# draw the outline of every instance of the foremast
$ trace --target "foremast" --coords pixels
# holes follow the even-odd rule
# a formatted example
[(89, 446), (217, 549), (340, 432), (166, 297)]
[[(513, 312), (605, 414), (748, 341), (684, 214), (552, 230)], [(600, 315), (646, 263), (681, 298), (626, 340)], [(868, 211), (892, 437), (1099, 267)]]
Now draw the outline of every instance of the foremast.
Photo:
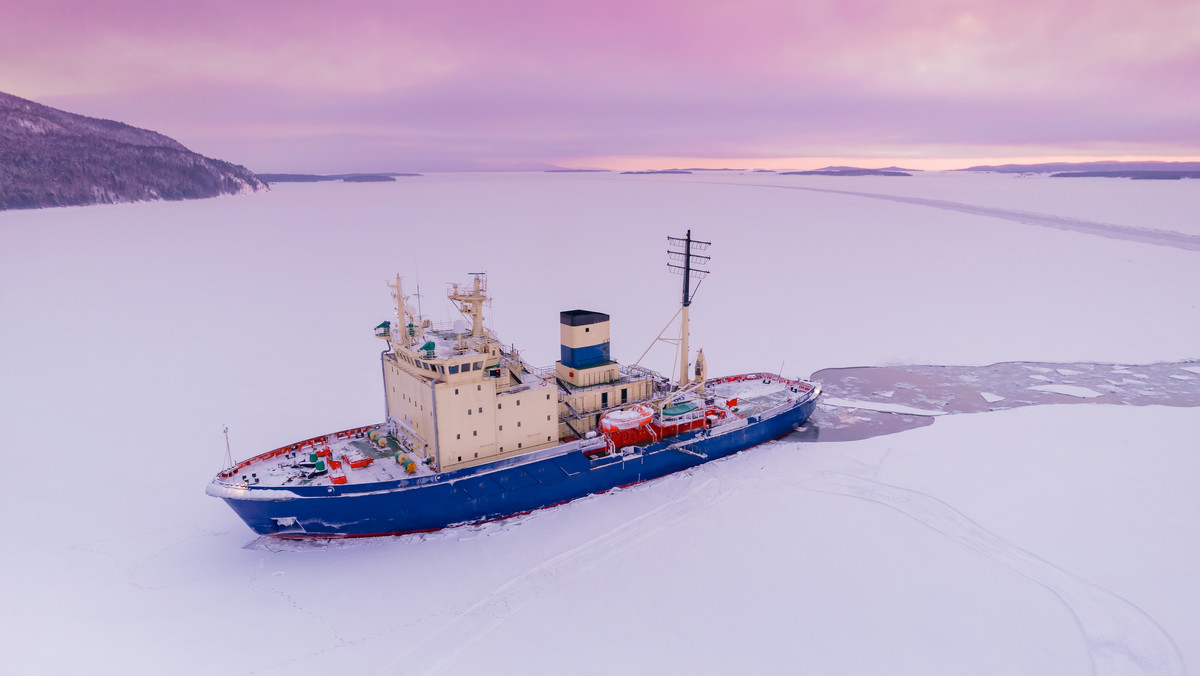
[(421, 318), (410, 311), (402, 290), (402, 278), (396, 274), (394, 282), (389, 282), (388, 287), (392, 289), (392, 296), (395, 302), (395, 314), (396, 324), (394, 328), (387, 329), (380, 337), (387, 337), (394, 351), (398, 347), (414, 348), (424, 341), (424, 326)]

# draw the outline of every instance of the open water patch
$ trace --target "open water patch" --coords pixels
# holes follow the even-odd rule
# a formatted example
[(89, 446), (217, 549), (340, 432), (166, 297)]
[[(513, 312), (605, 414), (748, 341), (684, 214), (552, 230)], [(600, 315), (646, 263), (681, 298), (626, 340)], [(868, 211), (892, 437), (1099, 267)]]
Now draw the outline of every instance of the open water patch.
[(1200, 360), (1139, 365), (1085, 363), (1006, 362), (984, 366), (947, 366), (925, 365), (834, 368), (819, 370), (809, 379), (822, 384), (823, 398), (807, 423), (788, 438), (807, 441), (856, 441), (933, 424), (937, 415), (987, 412), (1034, 405), (1096, 403), (1140, 406), (1157, 405), (1185, 407), (1200, 406)]

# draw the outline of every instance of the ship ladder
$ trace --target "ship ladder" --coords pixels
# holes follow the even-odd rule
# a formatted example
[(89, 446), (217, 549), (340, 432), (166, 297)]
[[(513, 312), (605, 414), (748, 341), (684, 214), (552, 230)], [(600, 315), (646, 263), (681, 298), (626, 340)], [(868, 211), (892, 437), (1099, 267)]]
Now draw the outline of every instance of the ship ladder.
[(575, 436), (579, 438), (584, 438), (574, 427), (568, 420), (564, 419), (562, 421), (567, 427)]
[(677, 445), (673, 445), (668, 447), (670, 448), (702, 459), (706, 459), (709, 457), (706, 454), (695, 451), (689, 448), (682, 444)]

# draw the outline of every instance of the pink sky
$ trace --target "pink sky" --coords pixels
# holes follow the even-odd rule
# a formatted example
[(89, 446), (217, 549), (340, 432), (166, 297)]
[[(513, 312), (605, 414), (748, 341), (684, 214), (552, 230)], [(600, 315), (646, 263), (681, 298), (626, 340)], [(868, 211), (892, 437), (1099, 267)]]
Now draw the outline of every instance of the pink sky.
[(1195, 0), (759, 0), (425, 1), (294, 2), (41, 0), (9, 3), (0, 22), (0, 90), (78, 113), (115, 119), (168, 134), (198, 152), (246, 165), (256, 171), (390, 171), (556, 166), (622, 168), (681, 166), (807, 168), (832, 163), (949, 168), (975, 163), (1052, 158), (1135, 158), (1200, 159), (1200, 3)]

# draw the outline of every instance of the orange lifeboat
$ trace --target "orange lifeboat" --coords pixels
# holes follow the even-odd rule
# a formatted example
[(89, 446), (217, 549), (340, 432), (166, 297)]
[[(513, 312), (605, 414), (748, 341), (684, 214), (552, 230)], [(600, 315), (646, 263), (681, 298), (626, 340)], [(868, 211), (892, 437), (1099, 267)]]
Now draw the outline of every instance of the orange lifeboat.
[(653, 419), (654, 411), (651, 407), (643, 404), (638, 404), (629, 409), (614, 411), (604, 414), (600, 421), (601, 431), (607, 434), (614, 431), (635, 429), (646, 425)]
[(650, 441), (653, 436), (651, 425), (655, 412), (652, 407), (640, 403), (628, 409), (615, 411), (604, 414), (599, 423), (600, 431), (611, 439), (616, 447), (620, 447)]

